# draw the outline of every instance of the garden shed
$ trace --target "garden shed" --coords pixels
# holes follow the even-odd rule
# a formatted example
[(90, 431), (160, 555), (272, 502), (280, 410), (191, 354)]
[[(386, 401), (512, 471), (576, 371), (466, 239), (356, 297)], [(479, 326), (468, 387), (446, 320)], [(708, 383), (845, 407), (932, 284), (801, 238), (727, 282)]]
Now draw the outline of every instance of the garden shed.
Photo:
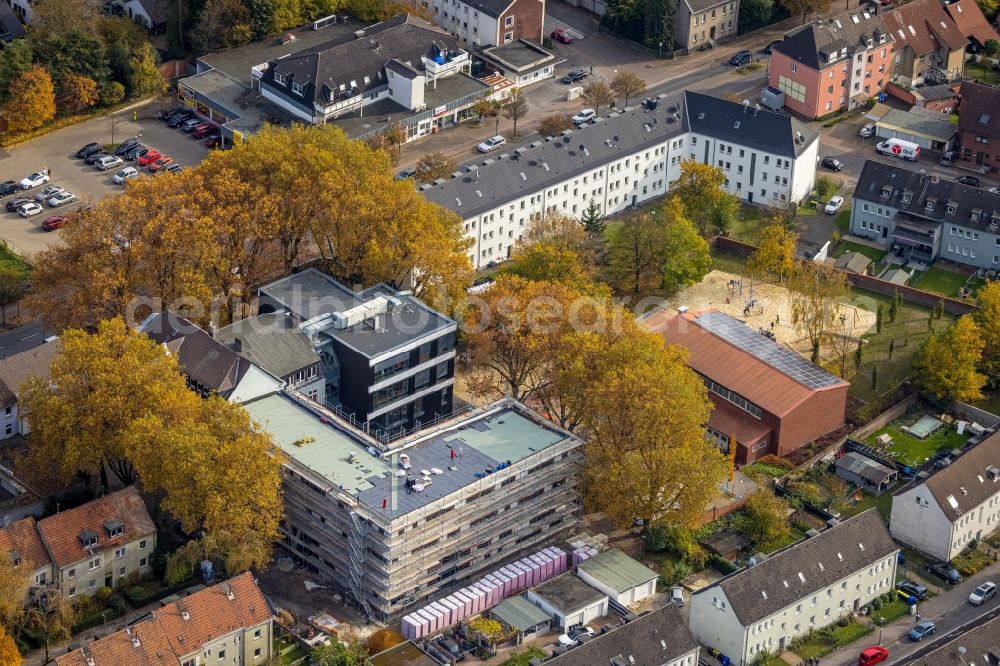
[(881, 495), (896, 482), (898, 475), (897, 471), (888, 467), (857, 452), (849, 452), (836, 462), (836, 475), (840, 478), (875, 496)]

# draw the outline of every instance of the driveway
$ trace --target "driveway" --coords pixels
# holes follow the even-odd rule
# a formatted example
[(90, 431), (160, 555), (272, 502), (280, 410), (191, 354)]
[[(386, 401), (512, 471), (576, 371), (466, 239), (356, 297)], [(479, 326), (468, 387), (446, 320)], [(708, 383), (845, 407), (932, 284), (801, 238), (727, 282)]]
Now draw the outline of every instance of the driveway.
[[(88, 143), (119, 143), (127, 138), (139, 136), (143, 144), (170, 156), (183, 167), (197, 165), (209, 151), (203, 144), (182, 131), (170, 129), (151, 117), (161, 106), (154, 102), (136, 109), (135, 121), (130, 110), (112, 116), (96, 118), (37, 138), (0, 155), (0, 181), (11, 180), (19, 181), (30, 173), (46, 167), (53, 173), (51, 182), (76, 194), (79, 202), (59, 209), (46, 209), (43, 213), (27, 220), (0, 207), (0, 237), (29, 257), (53, 243), (61, 232), (43, 232), (41, 222), (51, 214), (63, 214), (79, 207), (89, 201), (96, 201), (108, 195), (122, 192), (122, 187), (113, 183), (112, 178), (117, 169), (101, 172), (74, 157), (77, 150)], [(22, 194), (32, 196), (40, 190), (36, 189)], [(114, 128), (108, 118), (114, 118)]]

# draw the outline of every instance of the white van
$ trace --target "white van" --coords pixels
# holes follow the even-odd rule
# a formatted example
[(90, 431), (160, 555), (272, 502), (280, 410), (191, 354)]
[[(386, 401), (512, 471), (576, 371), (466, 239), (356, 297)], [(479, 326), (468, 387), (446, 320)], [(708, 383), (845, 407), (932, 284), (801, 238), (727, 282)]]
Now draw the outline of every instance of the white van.
[(915, 143), (895, 138), (890, 138), (876, 145), (876, 150), (883, 154), (903, 158), (912, 161), (917, 161), (920, 157), (920, 146)]

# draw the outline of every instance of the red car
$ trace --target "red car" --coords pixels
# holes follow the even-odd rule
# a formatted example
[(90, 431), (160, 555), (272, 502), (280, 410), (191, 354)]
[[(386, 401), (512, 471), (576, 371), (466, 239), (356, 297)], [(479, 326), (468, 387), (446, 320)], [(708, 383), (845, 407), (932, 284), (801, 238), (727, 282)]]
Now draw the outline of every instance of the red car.
[(206, 137), (204, 143), (207, 147), (212, 148), (221, 147), (221, 135), (217, 132), (212, 134), (211, 134)]
[(163, 156), (159, 151), (151, 149), (136, 160), (137, 164), (141, 167), (148, 166)]
[(886, 648), (879, 646), (872, 646), (863, 650), (859, 656), (858, 662), (858, 666), (872, 666), (880, 662), (887, 660), (889, 653)]
[(61, 216), (50, 216), (43, 221), (41, 226), (44, 231), (51, 231), (60, 228), (65, 223), (65, 218)]
[(550, 35), (553, 40), (565, 44), (569, 44), (573, 43), (573, 38), (563, 28), (559, 28), (554, 31)]
[(168, 164), (173, 162), (172, 158), (165, 156), (161, 156), (149, 165), (148, 166), (149, 171), (154, 173), (158, 171)]
[(192, 135), (197, 138), (202, 138), (212, 133), (218, 129), (217, 126), (210, 123), (204, 123), (195, 127), (193, 131), (192, 130)]

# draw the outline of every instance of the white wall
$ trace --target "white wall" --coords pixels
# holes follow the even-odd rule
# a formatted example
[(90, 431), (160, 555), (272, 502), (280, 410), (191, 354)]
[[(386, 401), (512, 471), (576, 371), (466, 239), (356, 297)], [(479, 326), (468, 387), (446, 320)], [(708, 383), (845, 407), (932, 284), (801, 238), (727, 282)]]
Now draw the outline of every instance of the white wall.
[(464, 40), (467, 44), (484, 46), (499, 45), (498, 39), (502, 39), (502, 35), (498, 35), (498, 25), (496, 19), (462, 2), (458, 2), (456, 7), (450, 0), (430, 0), (428, 7), (434, 17), (435, 21), (440, 27), (459, 39)]
[(394, 101), (408, 109), (416, 109), (424, 104), (424, 92), (425, 76), (419, 76), (414, 79), (410, 79), (404, 76), (397, 74), (393, 71), (387, 70), (390, 98)]
[(314, 121), (313, 116), (297, 106), (289, 103), (281, 96), (275, 94), (266, 88), (262, 86), (261, 91), (263, 97), (279, 106), (295, 116), (304, 120), (310, 123)]
[(604, 593), (616, 602), (626, 606), (635, 603), (655, 594), (656, 583), (655, 579), (644, 584), (630, 588), (620, 593), (610, 586), (591, 575), (581, 568), (577, 570), (577, 575), (588, 584)]
[(284, 384), (281, 380), (255, 366), (251, 366), (245, 374), (239, 384), (227, 400), (233, 403), (242, 403), (280, 391)]
[[(700, 642), (730, 657), (734, 666), (752, 663), (759, 653), (764, 651), (775, 652), (799, 636), (832, 624), (839, 618), (867, 604), (874, 598), (891, 590), (894, 586), (896, 574), (896, 551), (875, 563), (768, 616), (748, 627), (741, 624), (723, 590), (717, 585), (692, 596), (689, 623), (691, 631)], [(790, 578), (798, 572), (789, 572)]]
[(31, 23), (33, 16), (30, 0), (8, 0), (8, 3), (23, 20), (26, 23)]
[(988, 536), (995, 531), (1000, 520), (1000, 493), (993, 495), (990, 499), (971, 510), (959, 516), (948, 508), (941, 507), (924, 483), (893, 497), (891, 514), (890, 531), (894, 538), (938, 559), (951, 560), (967, 548), (970, 541)]
[(154, 25), (151, 18), (138, 0), (129, 0), (122, 5), (126, 16), (134, 20), (137, 16), (141, 18), (145, 27), (150, 28)]
[(817, 138), (799, 157), (794, 160), (792, 168), (793, 176), (790, 197), (792, 201), (800, 202), (806, 198), (812, 190), (815, 183), (818, 152), (820, 142)]
[(20, 425), (18, 417), (18, 409), (16, 403), (12, 406), (1, 408), (0, 415), (0, 439), (5, 439), (21, 433)]
[(608, 601), (606, 596), (594, 603), (573, 611), (568, 614), (564, 615), (549, 604), (532, 590), (527, 590), (526, 599), (558, 620), (559, 626), (563, 629), (589, 623), (607, 614)]

